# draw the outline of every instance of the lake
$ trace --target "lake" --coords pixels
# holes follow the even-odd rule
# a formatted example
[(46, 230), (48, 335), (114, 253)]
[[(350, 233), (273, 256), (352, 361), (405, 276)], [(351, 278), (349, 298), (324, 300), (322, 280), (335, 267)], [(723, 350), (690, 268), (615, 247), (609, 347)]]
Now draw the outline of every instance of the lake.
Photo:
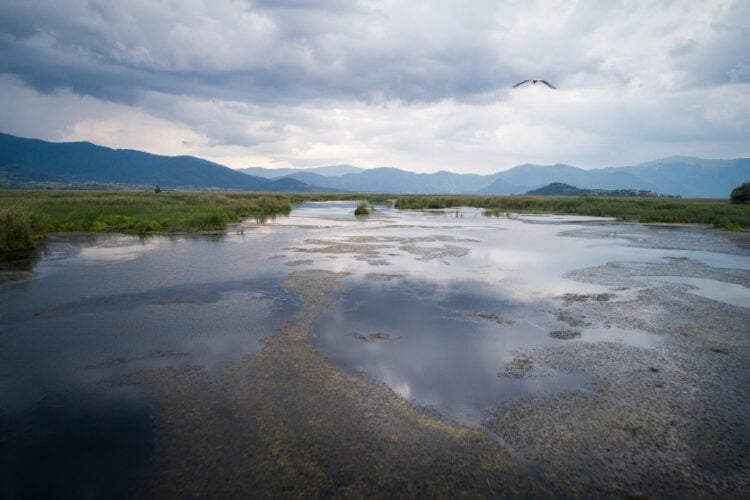
[(402, 211), (379, 205), (369, 217), (354, 217), (355, 202), (302, 203), (288, 216), (236, 224), (224, 235), (138, 237), (106, 234), (55, 234), (35, 253), (5, 258), (0, 277), (0, 497), (10, 498), (34, 496), (83, 497), (174, 496), (435, 494), (449, 490), (484, 496), (547, 493), (733, 495), (750, 479), (750, 400), (745, 389), (750, 381), (750, 238), (746, 235), (692, 227), (653, 227), (585, 217), (524, 215), (489, 217), (474, 209)]

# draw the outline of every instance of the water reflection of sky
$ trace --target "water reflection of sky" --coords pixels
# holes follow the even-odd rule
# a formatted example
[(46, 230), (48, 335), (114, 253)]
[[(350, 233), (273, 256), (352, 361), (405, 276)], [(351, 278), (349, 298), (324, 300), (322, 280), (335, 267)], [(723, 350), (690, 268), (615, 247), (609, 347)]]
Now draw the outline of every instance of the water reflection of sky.
[[(312, 342), (334, 362), (382, 381), (404, 397), (472, 425), (481, 422), (484, 411), (505, 399), (580, 386), (581, 376), (550, 372), (539, 378), (513, 378), (502, 375), (507, 364), (523, 349), (586, 341), (616, 341), (647, 348), (656, 340), (646, 333), (604, 328), (584, 328), (580, 338), (565, 341), (551, 338), (548, 332), (561, 326), (554, 313), (561, 294), (611, 291), (605, 286), (578, 283), (564, 277), (567, 272), (613, 261), (660, 262), (666, 257), (684, 257), (715, 267), (750, 268), (748, 250), (723, 233), (586, 222), (589, 218), (529, 216), (485, 217), (480, 209), (403, 212), (380, 206), (368, 217), (354, 217), (355, 202), (302, 203), (288, 216), (236, 224), (226, 235), (137, 237), (118, 235), (67, 234), (51, 236), (39, 252), (23, 258), (0, 262), (0, 276), (11, 276), (12, 281), (0, 282), (0, 443), (0, 497), (46, 496), (63, 488), (103, 497), (132, 495), (133, 487), (149, 470), (155, 447), (151, 408), (137, 392), (100, 383), (148, 368), (198, 365), (209, 371), (260, 348), (262, 340), (301, 305), (280, 284), (291, 269), (326, 269), (350, 273), (344, 281), (349, 291), (318, 319)], [(692, 293), (733, 303), (747, 290), (701, 280), (667, 277), (662, 280), (689, 286)], [(346, 251), (319, 253), (328, 243), (355, 243)], [(368, 256), (356, 251), (357, 243), (377, 235)], [(392, 339), (363, 342), (358, 336), (385, 331)], [(500, 322), (472, 314), (478, 312), (497, 315)]]
[[(244, 221), (225, 235), (140, 238), (120, 235), (53, 235), (35, 261), (31, 280), (0, 284), (0, 396), (6, 406), (27, 404), (48, 393), (94, 384), (99, 380), (145, 368), (195, 363), (210, 369), (259, 348), (260, 342), (299, 305), (278, 285), (290, 270), (315, 268), (349, 272), (346, 282), (356, 290), (322, 321), (318, 341), (326, 352), (343, 364), (367, 372), (406, 396), (456, 415), (473, 415), (497, 398), (567, 383), (562, 377), (554, 380), (502, 380), (496, 376), (517, 350), (550, 342), (548, 331), (558, 325), (552, 313), (564, 293), (596, 293), (609, 287), (578, 283), (564, 277), (568, 271), (617, 261), (660, 262), (665, 257), (685, 257), (716, 267), (750, 268), (748, 252), (723, 233), (590, 222), (591, 218), (529, 216), (487, 217), (478, 209), (400, 211), (379, 205), (369, 217), (354, 217), (355, 202), (302, 203), (290, 214), (262, 222)], [(305, 240), (344, 242), (368, 235), (381, 237), (368, 259), (355, 252), (319, 253), (320, 247)], [(365, 334), (382, 328), (400, 332), (402, 341), (364, 344), (348, 334), (360, 328)], [(463, 317), (459, 311), (484, 310), (513, 317), (513, 326)], [(466, 255), (423, 259), (420, 250), (466, 248)], [(637, 336), (590, 331), (583, 338), (634, 341)], [(366, 280), (369, 273), (402, 275), (379, 285)], [(462, 370), (457, 376), (446, 367)], [(298, 268), (284, 265), (297, 260)], [(358, 296), (369, 297), (363, 306)]]
[[(750, 264), (749, 251), (733, 245), (731, 240), (723, 240), (723, 233), (707, 232), (699, 233), (719, 240), (703, 244), (695, 235), (697, 230), (680, 230), (608, 223), (604, 225), (571, 223), (592, 218), (551, 216), (554, 225), (524, 222), (525, 217), (498, 218), (484, 216), (480, 209), (460, 209), (404, 212), (382, 207), (371, 216), (357, 219), (353, 214), (354, 202), (305, 203), (288, 217), (280, 217), (265, 230), (284, 230), (287, 225), (305, 228), (296, 238), (299, 243), (291, 246), (290, 258), (313, 259), (315, 267), (364, 275), (371, 272), (400, 273), (432, 280), (438, 286), (442, 283), (464, 278), (500, 284), (520, 297), (552, 296), (584, 289), (594, 291), (594, 286), (576, 284), (562, 276), (569, 271), (604, 264), (611, 261), (656, 262), (667, 256), (686, 257), (713, 267), (747, 268)], [(478, 241), (440, 242), (418, 242), (419, 247), (461, 246), (470, 250), (467, 256), (433, 261), (422, 261), (402, 250), (397, 242), (385, 243), (379, 253), (389, 264), (374, 266), (364, 264), (357, 254), (320, 254), (294, 251), (315, 248), (301, 242), (306, 239), (337, 239), (348, 236), (355, 237), (364, 235), (407, 238), (449, 235), (459, 239), (473, 239)], [(335, 227), (319, 227), (326, 215), (342, 225)], [(682, 242), (675, 248), (660, 248), (668, 240)], [(544, 220), (544, 216), (533, 216), (534, 221)]]
[[(533, 392), (558, 390), (573, 387), (581, 383), (579, 377), (558, 373), (544, 379), (515, 379), (499, 376), (505, 364), (511, 361), (519, 349), (560, 343), (547, 335), (549, 328), (529, 315), (527, 304), (518, 304), (513, 297), (492, 295), (492, 289), (473, 282), (457, 282), (453, 286), (436, 288), (429, 282), (404, 283), (394, 282), (353, 285), (332, 310), (325, 313), (315, 328), (315, 344), (331, 359), (384, 382), (402, 396), (423, 405), (431, 406), (444, 414), (467, 423), (478, 424), (482, 419), (482, 411), (490, 409), (503, 399)], [(471, 316), (476, 311), (491, 312), (514, 324), (500, 324), (495, 321)], [(385, 332), (392, 338), (386, 340), (367, 342), (357, 336)]]
[(48, 253), (37, 261), (33, 280), (0, 285), (0, 396), (6, 408), (26, 405), (50, 393), (75, 390), (94, 384), (99, 380), (147, 368), (183, 364), (198, 364), (210, 369), (260, 348), (260, 339), (267, 336), (298, 306), (299, 301), (278, 286), (285, 270), (282, 262), (265, 261), (263, 257), (275, 251), (277, 237), (272, 235), (258, 239), (234, 235), (225, 238), (205, 237), (150, 238), (146, 240), (118, 235), (90, 236), (62, 236), (54, 237), (48, 244)]
[(66, 491), (69, 497), (127, 497), (150, 470), (155, 449), (152, 408), (137, 392), (101, 383), (145, 369), (198, 365), (209, 371), (260, 348), (262, 338), (266, 337), (299, 306), (299, 300), (278, 287), (285, 270), (282, 262), (264, 260), (281, 245), (282, 234), (270, 234), (259, 238), (247, 235), (139, 238), (119, 235), (70, 235), (52, 235), (43, 249), (29, 259), (28, 279), (0, 284), (0, 443), (0, 498), (55, 497)]
[[(548, 336), (551, 330), (567, 327), (553, 315), (565, 293), (625, 293), (609, 287), (576, 282), (564, 277), (569, 271), (616, 262), (665, 262), (665, 257), (683, 257), (715, 267), (748, 268), (748, 252), (721, 237), (705, 246), (697, 234), (711, 238), (717, 233), (690, 229), (656, 228), (612, 223), (592, 224), (592, 218), (555, 216), (487, 217), (475, 209), (411, 212), (381, 209), (369, 217), (357, 219), (352, 214), (354, 203), (307, 204), (287, 219), (277, 220), (275, 229), (291, 226), (306, 228), (296, 244), (287, 247), (287, 258), (312, 260), (308, 266), (352, 273), (345, 281), (353, 288), (317, 323), (315, 345), (334, 362), (383, 381), (400, 395), (467, 423), (480, 423), (483, 413), (501, 401), (531, 393), (577, 387), (584, 381), (579, 377), (552, 372), (541, 378), (517, 379), (502, 376), (503, 368), (520, 352), (528, 348), (559, 345), (569, 342), (621, 342), (647, 349), (659, 340), (648, 333), (610, 328), (584, 328), (580, 339), (559, 341)], [(465, 256), (423, 260), (406, 250), (406, 244), (429, 249), (455, 245), (469, 249)], [(356, 244), (369, 236), (378, 236), (379, 241), (365, 241), (376, 246), (373, 266), (356, 251)], [(514, 321), (512, 325), (465, 317), (471, 311), (486, 311)], [(319, 242), (355, 244), (353, 252), (317, 253), (326, 246)], [(384, 332), (395, 338), (383, 341), (363, 342), (358, 336), (377, 332)], [(390, 274), (392, 279), (384, 283), (366, 282), (367, 273)], [(333, 212), (336, 227), (328, 227), (320, 221)], [(456, 241), (428, 241), (435, 236), (450, 235)]]
[(653, 283), (668, 283), (687, 286), (689, 292), (702, 297), (737, 306), (739, 307), (750, 308), (750, 289), (744, 286), (738, 284), (728, 283), (710, 279), (694, 277), (668, 276), (654, 276), (656, 277), (638, 278)]

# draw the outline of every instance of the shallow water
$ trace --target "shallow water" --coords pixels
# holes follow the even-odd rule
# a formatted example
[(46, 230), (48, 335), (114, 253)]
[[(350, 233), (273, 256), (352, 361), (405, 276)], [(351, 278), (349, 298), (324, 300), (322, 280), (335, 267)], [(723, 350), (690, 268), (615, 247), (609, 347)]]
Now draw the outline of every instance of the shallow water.
[[(530, 348), (559, 345), (569, 342), (613, 342), (648, 348), (659, 342), (659, 337), (639, 331), (619, 328), (574, 328), (572, 339), (556, 338), (553, 332), (572, 330), (554, 314), (565, 294), (611, 294), (613, 302), (627, 298), (617, 287), (585, 284), (565, 278), (566, 272), (613, 262), (652, 263), (672, 259), (688, 259), (724, 267), (748, 264), (748, 258), (728, 244), (728, 253), (634, 247), (631, 239), (612, 236), (603, 241), (568, 236), (573, 231), (590, 231), (598, 227), (609, 232), (627, 229), (629, 235), (662, 232), (663, 228), (620, 226), (607, 221), (605, 226), (580, 225), (592, 218), (527, 216), (493, 219), (471, 209), (401, 213), (385, 209), (360, 224), (351, 223), (334, 233), (327, 229), (324, 236), (310, 234), (305, 243), (291, 249), (311, 261), (307, 266), (353, 273), (346, 281), (352, 288), (316, 323), (314, 345), (335, 363), (384, 382), (402, 397), (470, 426), (480, 425), (488, 411), (500, 403), (529, 395), (579, 388), (587, 382), (584, 377), (550, 371), (542, 379), (507, 376), (506, 369), (519, 353)], [(465, 255), (439, 255), (444, 248), (464, 248)], [(389, 335), (386, 339), (366, 339), (367, 335), (380, 332)], [(414, 249), (438, 250), (438, 258)], [(329, 209), (340, 210), (346, 206), (339, 204)]]
[[(324, 314), (316, 326), (314, 344), (333, 361), (382, 381), (404, 398), (436, 409), (441, 413), (466, 424), (479, 425), (483, 419), (483, 413), (504, 400), (533, 392), (558, 391), (580, 385), (580, 377), (568, 374), (556, 373), (545, 379), (518, 379), (504, 376), (501, 369), (514, 358), (515, 350), (563, 342), (549, 337), (549, 330), (534, 322), (513, 300), (504, 300), (489, 294), (490, 290), (478, 291), (474, 282), (456, 283), (448, 288), (435, 290), (430, 282), (415, 282), (401, 283), (391, 281), (353, 286), (332, 310)], [(495, 319), (473, 316), (478, 311), (494, 311), (503, 323)], [(386, 333), (389, 338), (367, 337), (378, 332)]]
[(699, 296), (733, 305), (739, 307), (750, 308), (750, 288), (741, 285), (703, 278), (694, 277), (672, 276), (660, 276), (656, 277), (650, 277), (649, 281), (657, 283), (669, 283), (689, 286), (689, 292)]
[[(481, 210), (463, 209), (402, 212), (382, 206), (365, 218), (353, 217), (354, 202), (303, 203), (290, 214), (263, 222), (245, 221), (222, 236), (140, 238), (120, 235), (54, 235), (38, 253), (1, 264), (0, 305), (0, 438), (9, 444), (1, 455), (3, 496), (59, 492), (67, 477), (71, 497), (91, 480), (44, 464), (62, 463), (77, 443), (85, 443), (80, 426), (122, 430), (81, 447), (80, 468), (100, 463), (107, 450), (118, 450), (104, 468), (125, 471), (113, 479), (95, 483), (97, 495), (128, 496), (153, 465), (158, 415), (138, 391), (124, 389), (117, 381), (144, 370), (198, 365), (209, 374), (264, 347), (262, 342), (301, 306), (300, 299), (283, 288), (282, 281), (292, 270), (319, 269), (348, 273), (337, 299), (314, 323), (311, 342), (321, 354), (343, 370), (359, 372), (381, 382), (410, 402), (435, 409), (441, 416), (472, 427), (482, 426), (497, 405), (532, 395), (552, 394), (583, 388), (588, 376), (549, 369), (540, 376), (526, 377), (524, 350), (604, 342), (650, 350), (662, 342), (659, 336), (636, 329), (571, 322), (560, 314), (561, 306), (572, 301), (602, 300), (614, 304), (632, 298), (632, 290), (607, 282), (595, 284), (570, 279), (569, 272), (614, 262), (647, 265), (686, 261), (711, 268), (750, 269), (750, 251), (745, 237), (713, 231), (627, 225), (576, 217), (548, 216), (485, 217)], [(696, 278), (652, 277), (642, 280), (642, 287), (660, 287), (668, 283), (688, 285), (686, 292), (748, 308), (745, 286)], [(31, 477), (42, 476), (40, 490), (30, 489)]]
[(281, 264), (260, 267), (249, 257), (258, 247), (238, 238), (155, 238), (145, 241), (123, 236), (59, 236), (49, 241), (47, 254), (41, 257), (31, 280), (0, 286), (0, 387), (5, 408), (22, 407), (54, 392), (69, 391), (107, 377), (147, 367), (180, 364), (196, 364), (213, 367), (259, 349), (262, 338), (270, 335), (279, 322), (298, 306), (298, 300), (278, 287)]
[[(62, 235), (52, 237), (26, 280), (0, 284), (0, 439), (3, 443), (0, 498), (35, 496), (92, 497), (128, 496), (152, 465), (156, 439), (151, 405), (136, 393), (115, 397), (122, 390), (109, 382), (141, 370), (198, 364), (210, 371), (261, 348), (261, 341), (299, 306), (299, 300), (279, 287), (281, 263), (267, 263), (260, 267), (252, 257), (260, 248), (254, 241), (238, 237), (154, 238), (143, 241), (133, 237), (101, 235)], [(263, 253), (269, 254), (274, 247), (270, 238)]]
[(154, 464), (157, 442), (152, 429), (152, 408), (130, 391), (112, 390), (104, 394), (75, 394), (44, 398), (22, 412), (4, 413), (0, 416), (0, 433), (3, 439), (0, 449), (0, 495), (4, 498), (115, 498), (128, 495), (135, 486), (146, 479)]

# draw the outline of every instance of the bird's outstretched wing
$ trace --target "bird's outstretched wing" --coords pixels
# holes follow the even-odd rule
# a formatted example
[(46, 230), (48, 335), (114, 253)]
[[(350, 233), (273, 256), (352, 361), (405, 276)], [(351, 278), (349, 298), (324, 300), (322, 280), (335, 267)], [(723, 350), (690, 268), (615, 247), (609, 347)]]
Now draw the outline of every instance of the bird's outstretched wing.
[(557, 88), (545, 80), (541, 80), (542, 84), (543, 83), (552, 89), (556, 89)]
[(512, 88), (515, 88), (521, 85), (530, 81), (531, 80), (527, 80), (529, 79), (522, 81), (512, 86)]

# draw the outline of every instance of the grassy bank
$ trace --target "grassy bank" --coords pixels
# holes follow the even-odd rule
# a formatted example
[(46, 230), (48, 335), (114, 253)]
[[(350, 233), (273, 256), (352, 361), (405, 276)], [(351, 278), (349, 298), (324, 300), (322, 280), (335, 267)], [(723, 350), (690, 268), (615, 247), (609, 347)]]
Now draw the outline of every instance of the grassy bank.
[(750, 206), (731, 204), (726, 200), (647, 198), (620, 198), (581, 196), (575, 197), (521, 196), (402, 196), (397, 199), (396, 206), (403, 209), (446, 208), (466, 206), (486, 209), (487, 215), (498, 215), (507, 212), (517, 212), (548, 213), (610, 217), (620, 220), (648, 223), (690, 223), (709, 224), (722, 229), (737, 230), (750, 228)]
[[(380, 194), (322, 193), (281, 194), (183, 192), (178, 193), (62, 191), (26, 191), (0, 190), (0, 251), (31, 248), (49, 232), (68, 231), (133, 233), (137, 234), (215, 231), (225, 230), (228, 223), (248, 217), (290, 213), (293, 204), (308, 201), (362, 200), (374, 204), (382, 203), (394, 197)], [(490, 215), (517, 211), (615, 217), (624, 221), (710, 224), (716, 227), (733, 230), (750, 228), (750, 205), (730, 204), (728, 200), (707, 200), (587, 197), (474, 196), (399, 196), (396, 203), (398, 209), (449, 208), (463, 206), (482, 208)]]
[(201, 232), (226, 229), (229, 222), (237, 221), (246, 217), (288, 213), (291, 209), (291, 196), (270, 194), (204, 193), (160, 193), (45, 191), (0, 191), (0, 251), (30, 248), (49, 232), (66, 231), (112, 232), (144, 234), (151, 233)]

